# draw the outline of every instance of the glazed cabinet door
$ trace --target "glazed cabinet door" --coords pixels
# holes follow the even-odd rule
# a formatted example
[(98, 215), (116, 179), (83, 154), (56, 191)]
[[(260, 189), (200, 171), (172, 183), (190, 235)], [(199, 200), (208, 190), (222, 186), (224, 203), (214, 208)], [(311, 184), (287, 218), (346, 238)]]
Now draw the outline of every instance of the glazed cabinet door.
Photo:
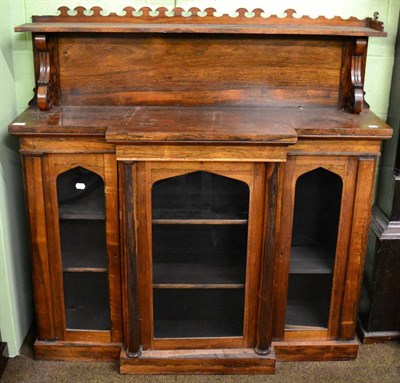
[[(138, 292), (131, 303), (128, 319), (135, 313), (140, 320), (130, 322), (140, 326), (140, 333), (127, 329), (127, 337), (136, 336), (140, 341), (132, 345), (133, 349), (140, 343), (144, 349), (211, 348), (232, 348), (255, 347), (258, 311), (258, 299), (265, 213), (263, 206), (266, 192), (265, 183), (268, 176), (267, 166), (263, 164), (239, 163), (165, 162), (142, 162), (125, 165), (125, 188), (130, 182), (134, 187), (125, 197), (124, 206), (129, 206), (131, 198), (135, 203), (125, 212), (125, 221), (133, 219), (136, 224), (137, 241), (133, 251), (137, 251), (133, 269), (127, 266), (131, 273), (126, 282), (135, 280)], [(126, 224), (125, 237), (129, 236), (130, 227)], [(127, 264), (132, 263), (132, 256), (128, 255)], [(136, 302), (138, 312), (131, 306)]]
[(48, 257), (55, 338), (59, 340), (70, 341), (120, 342), (122, 337), (120, 286), (120, 270), (116, 166), (114, 156), (109, 154), (83, 154), (69, 155), (49, 154), (43, 158), (44, 194), (48, 243)]
[(348, 265), (350, 240), (352, 233), (352, 220), (358, 168), (357, 158), (320, 156), (307, 156), (301, 157), (289, 156), (286, 164), (283, 188), (280, 232), (276, 260), (276, 273), (274, 285), (274, 327), (273, 334), (276, 339), (293, 340), (316, 339), (335, 339), (339, 338), (342, 309), (344, 299)]

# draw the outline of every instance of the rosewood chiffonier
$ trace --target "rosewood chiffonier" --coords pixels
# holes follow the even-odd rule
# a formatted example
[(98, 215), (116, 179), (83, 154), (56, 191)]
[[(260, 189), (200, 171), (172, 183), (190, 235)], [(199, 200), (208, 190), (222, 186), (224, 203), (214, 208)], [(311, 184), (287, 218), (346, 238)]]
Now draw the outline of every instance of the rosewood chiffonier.
[(36, 358), (52, 360), (119, 360), (121, 373), (226, 373), (235, 374), (274, 373), (276, 360), (339, 360), (356, 358), (358, 345), (355, 335), (357, 309), (368, 230), (375, 169), (382, 139), (391, 138), (391, 129), (368, 109), (363, 92), (368, 36), (386, 36), (378, 18), (356, 19), (298, 17), (292, 9), (283, 18), (265, 15), (262, 10), (238, 10), (236, 16), (215, 14), (214, 9), (126, 9), (124, 14), (103, 16), (100, 8), (70, 10), (63, 6), (58, 16), (33, 16), (33, 22), (16, 27), (17, 32), (32, 32), (36, 81), (35, 96), (28, 109), (9, 125), (10, 133), (20, 139), (32, 244), (32, 259), (37, 325)]

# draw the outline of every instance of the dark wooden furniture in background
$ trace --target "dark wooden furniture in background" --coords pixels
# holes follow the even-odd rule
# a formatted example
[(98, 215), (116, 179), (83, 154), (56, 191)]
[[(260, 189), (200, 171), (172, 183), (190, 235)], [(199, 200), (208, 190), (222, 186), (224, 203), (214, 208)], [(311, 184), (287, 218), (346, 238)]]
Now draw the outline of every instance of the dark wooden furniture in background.
[(359, 335), (364, 343), (371, 343), (400, 338), (400, 203), (400, 138), (399, 134), (400, 128), (400, 24), (397, 37), (395, 58), (387, 122), (394, 128), (393, 140), (384, 142), (382, 149), (382, 158), (380, 162), (380, 173), (376, 196), (376, 201), (372, 211), (372, 217), (361, 299), (359, 321)]
[(0, 380), (2, 376), (6, 367), (8, 361), (8, 357), (7, 357), (4, 355), (7, 344), (4, 342), (2, 342), (1, 333), (0, 336)]
[(382, 140), (391, 137), (391, 129), (367, 109), (363, 89), (368, 36), (385, 36), (382, 24), (376, 19), (298, 18), (288, 9), (286, 18), (262, 17), (262, 10), (238, 11), (239, 17), (215, 17), (212, 8), (205, 11), (175, 9), (173, 17), (162, 8), (155, 14), (145, 7), (139, 16), (127, 7), (125, 16), (100, 16), (100, 8), (93, 8), (89, 17), (80, 6), (73, 17), (62, 7), (60, 16), (33, 17), (33, 23), (15, 28), (33, 33), (37, 87), (33, 104), (10, 125), (10, 133), (20, 137), (31, 231), (38, 338), (34, 346), (37, 359), (119, 360), (121, 373), (273, 373), (276, 358), (287, 360), (335, 360), (356, 358), (358, 346), (355, 336), (357, 308), (369, 222), (375, 167)]

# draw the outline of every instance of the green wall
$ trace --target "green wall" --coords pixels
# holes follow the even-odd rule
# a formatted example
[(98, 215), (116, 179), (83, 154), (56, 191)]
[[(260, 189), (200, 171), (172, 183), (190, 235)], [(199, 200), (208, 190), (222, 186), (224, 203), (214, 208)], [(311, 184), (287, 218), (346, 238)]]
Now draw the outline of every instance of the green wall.
[(399, 24), (397, 41), (396, 46), (395, 61), (392, 79), (390, 103), (387, 122), (393, 127), (394, 131), (392, 139), (383, 143), (382, 150), (382, 157), (380, 165), (380, 169), (377, 198), (377, 203), (388, 218), (391, 218), (394, 200), (395, 181), (394, 176), (394, 171), (396, 159), (396, 151), (400, 154), (400, 26)]
[(0, 329), (3, 341), (7, 342), (9, 355), (13, 356), (17, 354), (32, 319), (32, 295), (30, 271), (28, 261), (29, 257), (26, 233), (26, 222), (20, 161), (16, 141), (7, 135), (7, 125), (16, 115), (15, 79), (13, 73), (14, 64), (11, 43), (11, 23), (8, 17), (10, 11), (8, 2), (1, 0), (0, 5), (0, 138)]
[(149, 6), (153, 8), (160, 6), (189, 8), (193, 5), (203, 9), (211, 6), (221, 11), (230, 13), (243, 6), (249, 9), (262, 8), (269, 14), (282, 14), (285, 9), (291, 8), (296, 9), (299, 14), (305, 14), (315, 17), (319, 15), (330, 17), (337, 15), (344, 17), (355, 16), (362, 18), (372, 16), (374, 11), (379, 11), (381, 20), (385, 21), (385, 29), (389, 34), (389, 38), (371, 38), (370, 42), (365, 85), (366, 97), (373, 111), (384, 119), (387, 113), (390, 84), (392, 73), (395, 40), (400, 4), (399, 0), (312, 0), (308, 1), (288, 0), (239, 0), (219, 0), (171, 1), (159, 0), (155, 1), (99, 0), (92, 1), (52, 0), (0, 0), (1, 24), (1, 46), (0, 149), (0, 327), (3, 339), (9, 343), (9, 356), (17, 355), (22, 341), (32, 318), (31, 290), (29, 264), (29, 253), (27, 249), (26, 228), (22, 190), (21, 170), (16, 148), (16, 140), (7, 136), (7, 125), (17, 113), (22, 112), (33, 95), (32, 90), (34, 86), (30, 35), (13, 32), (13, 26), (29, 21), (29, 17), (34, 14), (55, 14), (58, 7), (64, 5), (72, 8), (83, 4), (87, 9), (98, 4), (106, 11), (120, 12), (126, 6)]

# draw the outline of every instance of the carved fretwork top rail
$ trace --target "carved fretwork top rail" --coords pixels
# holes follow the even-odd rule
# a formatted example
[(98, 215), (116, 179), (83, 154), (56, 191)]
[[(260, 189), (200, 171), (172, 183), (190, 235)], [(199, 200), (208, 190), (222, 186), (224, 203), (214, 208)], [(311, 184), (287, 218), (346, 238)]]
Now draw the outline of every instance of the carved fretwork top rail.
[(60, 16), (33, 16), (33, 24), (25, 24), (17, 27), (15, 31), (46, 32), (101, 32), (162, 33), (211, 33), (234, 34), (276, 34), (358, 36), (385, 36), (382, 23), (378, 22), (376, 18), (360, 20), (356, 18), (344, 19), (337, 17), (330, 19), (323, 17), (313, 19), (307, 16), (298, 17), (292, 8), (285, 11), (286, 17), (281, 18), (275, 15), (266, 15), (262, 9), (256, 9), (251, 12), (245, 9), (238, 9), (233, 15), (219, 14), (212, 7), (202, 11), (197, 8), (192, 8), (186, 11), (180, 7), (170, 11), (165, 8), (159, 8), (154, 11), (147, 7), (136, 10), (131, 7), (124, 8), (124, 14), (120, 16), (115, 13), (103, 16), (101, 7), (94, 7), (88, 10), (83, 7), (78, 7), (72, 10), (66, 7), (60, 7)]

